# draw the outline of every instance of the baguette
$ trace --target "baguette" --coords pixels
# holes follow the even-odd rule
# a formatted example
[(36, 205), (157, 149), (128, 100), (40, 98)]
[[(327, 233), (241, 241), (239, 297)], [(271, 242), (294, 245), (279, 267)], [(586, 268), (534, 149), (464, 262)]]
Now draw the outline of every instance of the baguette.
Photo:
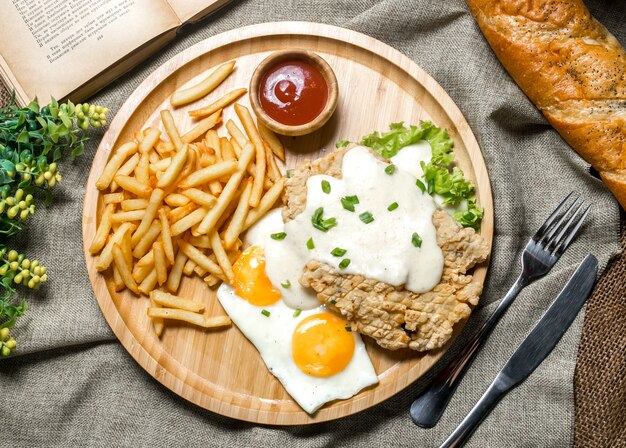
[(616, 39), (592, 16), (581, 0), (539, 0), (535, 1), (503, 0), (466, 0), (483, 33), (499, 60), (515, 81), (570, 146), (599, 172), (601, 178), (626, 210), (626, 52)]

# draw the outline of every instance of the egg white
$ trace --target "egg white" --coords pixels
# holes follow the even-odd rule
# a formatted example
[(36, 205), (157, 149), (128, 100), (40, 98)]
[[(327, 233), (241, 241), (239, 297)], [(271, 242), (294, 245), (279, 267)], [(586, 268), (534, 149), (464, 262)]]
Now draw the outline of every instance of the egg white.
[[(355, 340), (355, 347), (352, 359), (343, 371), (328, 377), (316, 377), (308, 375), (299, 369), (292, 357), (292, 336), (295, 329), (302, 320), (312, 315), (325, 312), (326, 308), (322, 305), (312, 309), (302, 311), (298, 316), (294, 317), (295, 310), (287, 306), (282, 299), (271, 305), (256, 306), (237, 296), (233, 288), (223, 283), (218, 290), (217, 295), (221, 304), (236, 325), (257, 349), (269, 370), (283, 385), (292, 398), (308, 413), (312, 414), (324, 404), (333, 400), (350, 398), (366, 387), (377, 383), (378, 379), (361, 338), (355, 331), (351, 333)], [(269, 312), (269, 317), (262, 314), (263, 309)]]

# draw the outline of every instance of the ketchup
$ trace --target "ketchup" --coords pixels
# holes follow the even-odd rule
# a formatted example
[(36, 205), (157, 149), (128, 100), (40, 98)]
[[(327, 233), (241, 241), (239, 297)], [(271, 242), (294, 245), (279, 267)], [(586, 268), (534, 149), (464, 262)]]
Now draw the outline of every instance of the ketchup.
[(302, 125), (311, 122), (323, 111), (328, 99), (328, 86), (320, 70), (310, 63), (303, 60), (295, 59), (282, 62), (272, 67), (264, 74), (260, 84), (259, 98), (262, 107), (271, 118), (285, 125), (292, 126)]

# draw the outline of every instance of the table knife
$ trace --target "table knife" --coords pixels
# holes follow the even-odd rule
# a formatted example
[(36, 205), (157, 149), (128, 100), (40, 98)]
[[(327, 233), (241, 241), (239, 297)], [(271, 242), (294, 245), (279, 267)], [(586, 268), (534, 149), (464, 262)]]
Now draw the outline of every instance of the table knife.
[(597, 259), (592, 255), (588, 255), (583, 261), (541, 319), (507, 362), (481, 398), (466, 417), (440, 448), (447, 448), (460, 447), (468, 440), (472, 433), (486, 416), (506, 393), (521, 383), (537, 368), (553, 349), (574, 320), (591, 292), (597, 276)]

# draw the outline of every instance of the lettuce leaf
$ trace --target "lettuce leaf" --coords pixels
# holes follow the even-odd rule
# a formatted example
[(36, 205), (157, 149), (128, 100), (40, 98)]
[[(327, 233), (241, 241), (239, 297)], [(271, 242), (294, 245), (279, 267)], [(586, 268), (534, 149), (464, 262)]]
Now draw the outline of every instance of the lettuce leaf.
[(470, 181), (465, 179), (464, 174), (460, 168), (454, 166), (453, 142), (446, 129), (437, 127), (431, 121), (422, 121), (418, 126), (412, 125), (406, 128), (402, 122), (390, 124), (390, 130), (384, 133), (375, 132), (362, 138), (361, 144), (370, 147), (387, 159), (393, 157), (404, 147), (416, 143), (421, 140), (427, 141), (432, 149), (432, 157), (428, 164), (421, 164), (429, 194), (435, 193), (443, 197), (443, 204), (456, 205), (465, 200), (468, 204), (468, 210), (456, 212), (453, 216), (462, 226), (479, 229), (484, 210), (476, 205), (474, 184)]

